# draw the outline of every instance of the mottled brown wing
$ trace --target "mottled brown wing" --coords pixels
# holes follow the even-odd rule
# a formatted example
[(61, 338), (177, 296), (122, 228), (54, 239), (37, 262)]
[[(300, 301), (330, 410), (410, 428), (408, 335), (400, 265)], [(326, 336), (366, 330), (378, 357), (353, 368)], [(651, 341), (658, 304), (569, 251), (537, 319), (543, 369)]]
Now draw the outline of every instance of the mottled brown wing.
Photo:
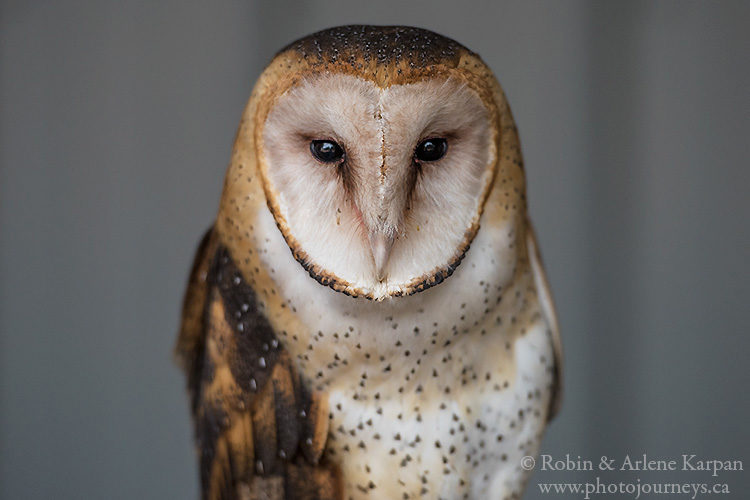
[(254, 291), (246, 282), (213, 231), (209, 231), (200, 244), (185, 296), (182, 323), (177, 345), (177, 355), (187, 375), (199, 454), (203, 499), (274, 500), (339, 500), (341, 496), (337, 469), (322, 458), (328, 431), (328, 409), (326, 395), (311, 391), (308, 384), (297, 373), (291, 359), (259, 307)]

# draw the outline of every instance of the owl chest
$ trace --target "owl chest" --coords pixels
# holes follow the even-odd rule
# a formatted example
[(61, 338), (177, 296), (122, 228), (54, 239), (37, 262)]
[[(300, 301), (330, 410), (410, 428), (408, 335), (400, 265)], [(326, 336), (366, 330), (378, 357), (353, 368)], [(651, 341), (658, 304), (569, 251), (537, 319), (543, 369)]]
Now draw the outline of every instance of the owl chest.
[[(502, 366), (507, 349), (498, 342), (483, 345), (488, 356), (477, 357), (472, 369), (445, 370), (447, 377), (432, 375), (435, 363), (444, 364), (441, 359), (429, 359), (425, 370), (416, 370), (409, 382), (399, 384), (383, 379), (371, 384), (353, 386), (345, 382), (331, 384), (329, 391), (331, 415), (327, 457), (341, 467), (347, 493), (350, 498), (443, 498), (502, 498), (495, 493), (514, 491), (522, 486), (526, 474), (519, 466), (522, 456), (535, 453), (543, 430), (549, 377), (542, 366)], [(541, 327), (515, 342), (514, 351), (522, 357), (544, 355), (547, 342)], [(456, 362), (474, 351), (461, 353), (460, 342), (456, 349), (444, 351)], [(394, 376), (406, 377), (413, 370), (395, 370)]]

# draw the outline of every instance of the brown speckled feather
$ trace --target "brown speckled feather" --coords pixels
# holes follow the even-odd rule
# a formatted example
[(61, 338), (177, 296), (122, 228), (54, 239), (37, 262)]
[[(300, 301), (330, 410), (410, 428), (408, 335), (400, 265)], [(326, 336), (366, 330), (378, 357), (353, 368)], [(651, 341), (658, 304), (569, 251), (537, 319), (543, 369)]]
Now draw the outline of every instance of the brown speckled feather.
[(177, 354), (188, 377), (200, 462), (203, 499), (279, 500), (288, 499), (331, 500), (341, 498), (335, 466), (321, 461), (328, 429), (328, 412), (325, 394), (311, 392), (307, 383), (301, 378), (258, 305), (253, 289), (246, 283), (227, 251), (219, 242), (215, 232), (210, 230), (200, 244), (185, 297), (182, 324), (177, 346)]

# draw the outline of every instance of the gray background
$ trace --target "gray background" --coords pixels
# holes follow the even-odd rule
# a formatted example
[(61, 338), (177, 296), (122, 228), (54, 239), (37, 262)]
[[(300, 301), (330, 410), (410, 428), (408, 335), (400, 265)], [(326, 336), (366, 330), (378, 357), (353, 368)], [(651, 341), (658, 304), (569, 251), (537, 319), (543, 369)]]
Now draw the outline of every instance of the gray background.
[[(549, 429), (542, 452), (597, 460), (600, 455), (621, 459), (628, 453), (666, 459), (693, 452), (710, 458), (750, 460), (748, 377), (750, 277), (748, 272), (750, 157), (750, 4), (743, 2), (410, 2), (394, 1), (346, 2), (179, 2), (3, 1), (0, 18), (0, 497), (10, 499), (59, 498), (197, 498), (197, 473), (182, 377), (171, 358), (183, 285), (196, 242), (213, 217), (240, 112), (262, 67), (284, 43), (318, 29), (342, 23), (418, 24), (455, 38), (481, 54), (501, 79), (519, 124), (527, 164), (530, 203), (560, 313), (566, 353), (566, 395), (562, 413)], [(603, 480), (728, 482), (733, 498), (748, 498), (748, 473), (622, 473), (601, 474)], [(526, 498), (571, 498), (538, 494), (538, 481), (594, 481), (593, 472), (536, 472)]]

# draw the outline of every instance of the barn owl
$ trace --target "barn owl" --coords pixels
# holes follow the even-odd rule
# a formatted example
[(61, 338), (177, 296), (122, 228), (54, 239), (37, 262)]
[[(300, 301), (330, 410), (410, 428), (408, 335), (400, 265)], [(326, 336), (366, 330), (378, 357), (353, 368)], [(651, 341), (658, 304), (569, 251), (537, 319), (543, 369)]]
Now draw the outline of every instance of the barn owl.
[(187, 375), (199, 455), (202, 496), (207, 499), (519, 499), (529, 475), (520, 459), (537, 453), (544, 428), (556, 410), (560, 393), (560, 345), (554, 309), (527, 214), (523, 165), (517, 132), (505, 96), (490, 69), (478, 56), (456, 42), (429, 31), (407, 27), (343, 26), (315, 33), (284, 47), (260, 75), (240, 122), (215, 222), (200, 244), (186, 290), (177, 353)]

